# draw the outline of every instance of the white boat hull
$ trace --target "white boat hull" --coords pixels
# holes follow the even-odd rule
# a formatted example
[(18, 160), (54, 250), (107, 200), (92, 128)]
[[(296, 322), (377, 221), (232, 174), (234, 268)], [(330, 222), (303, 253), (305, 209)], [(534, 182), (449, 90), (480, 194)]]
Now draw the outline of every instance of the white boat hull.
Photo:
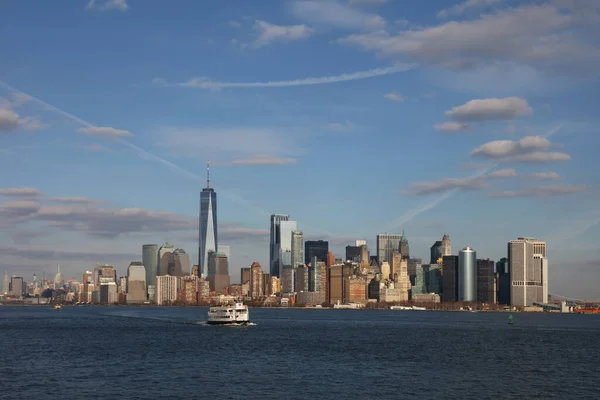
[(241, 303), (237, 303), (233, 305), (214, 307), (209, 308), (207, 324), (212, 325), (245, 325), (249, 324), (249, 311), (247, 306)]

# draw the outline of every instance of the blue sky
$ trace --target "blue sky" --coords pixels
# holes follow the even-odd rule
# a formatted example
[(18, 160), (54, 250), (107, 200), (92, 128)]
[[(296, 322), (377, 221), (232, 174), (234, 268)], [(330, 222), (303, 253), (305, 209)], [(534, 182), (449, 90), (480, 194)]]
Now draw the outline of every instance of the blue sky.
[(0, 268), (16, 274), (52, 273), (59, 263), (64, 274), (78, 277), (97, 262), (112, 263), (123, 275), (129, 262), (141, 258), (141, 244), (168, 241), (187, 250), (196, 260), (198, 192), (204, 186), (206, 160), (212, 163), (212, 181), (219, 199), (220, 243), (230, 245), (232, 280), (239, 280), (239, 268), (256, 260), (267, 267), (269, 213), (289, 213), (308, 238), (329, 240), (336, 256), (355, 239), (367, 239), (373, 254), (376, 233), (407, 233), (413, 256), (427, 259), (429, 247), (445, 233), (451, 236), (454, 252), (467, 245), (474, 247), (479, 257), (497, 260), (506, 254), (506, 242), (518, 236), (533, 236), (548, 241), (551, 292), (581, 298), (600, 298), (600, 213), (597, 170), (600, 45), (600, 3), (593, 0), (488, 0), (408, 2), (392, 0), (177, 2), (177, 6), (154, 0), (84, 0), (58, 3), (6, 1), (0, 7), (0, 224), (3, 256)]

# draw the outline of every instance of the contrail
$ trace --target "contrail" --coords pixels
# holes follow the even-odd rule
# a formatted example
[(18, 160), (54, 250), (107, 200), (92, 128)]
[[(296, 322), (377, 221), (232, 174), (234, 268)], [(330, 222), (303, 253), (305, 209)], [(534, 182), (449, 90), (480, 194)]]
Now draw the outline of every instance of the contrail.
[[(144, 150), (136, 145), (122, 139), (117, 139), (118, 142), (131, 149), (141, 158), (150, 161), (154, 161), (162, 164), (186, 178), (198, 182), (204, 182), (204, 178), (196, 174), (186, 170), (171, 162), (163, 158)], [(95, 125), (74, 115), (56, 107), (36, 97), (30, 95), (0, 80), (0, 85), (13, 92), (20, 93), (29, 96), (31, 100), (45, 108), (53, 111), (61, 115), (86, 127), (94, 127)], [(226, 191), (220, 191), (224, 196), (233, 202), (237, 204), (252, 208), (261, 215), (271, 215), (267, 211), (263, 210), (233, 194)]]
[[(385, 231), (393, 231), (412, 220), (419, 215), (436, 207), (441, 203), (451, 197), (459, 191), (457, 187), (442, 194), (437, 198), (422, 203), (393, 221)], [(497, 163), (489, 167), (478, 171), (467, 179), (474, 179), (483, 176), (493, 169), (500, 165)], [(562, 128), (563, 124), (562, 123), (551, 129), (541, 137), (548, 138), (554, 135)]]
[(410, 65), (400, 65), (391, 67), (379, 68), (351, 73), (346, 73), (334, 76), (314, 77), (293, 80), (279, 81), (253, 82), (223, 82), (215, 81), (205, 78), (194, 78), (184, 83), (170, 84), (161, 78), (156, 78), (152, 81), (157, 85), (170, 86), (187, 87), (209, 89), (234, 88), (256, 88), (279, 87), (287, 87), (329, 84), (364, 79), (392, 74), (409, 70), (413, 67)]

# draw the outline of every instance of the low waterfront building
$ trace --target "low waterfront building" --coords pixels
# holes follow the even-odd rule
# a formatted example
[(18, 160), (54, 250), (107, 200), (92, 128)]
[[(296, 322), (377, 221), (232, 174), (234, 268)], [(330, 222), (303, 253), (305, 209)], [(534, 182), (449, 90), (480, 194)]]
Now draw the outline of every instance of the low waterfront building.
[(413, 295), (412, 300), (413, 302), (418, 303), (440, 303), (440, 295), (435, 293), (424, 293), (422, 294), (417, 294)]

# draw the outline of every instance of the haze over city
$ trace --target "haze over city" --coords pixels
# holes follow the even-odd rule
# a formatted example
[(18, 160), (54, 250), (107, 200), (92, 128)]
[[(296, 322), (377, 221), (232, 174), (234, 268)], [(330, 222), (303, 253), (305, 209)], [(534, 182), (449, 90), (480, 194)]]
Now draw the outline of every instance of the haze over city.
[(600, 1), (513, 1), (505, 0), (405, 2), (394, 0), (215, 2), (179, 1), (176, 7), (162, 0), (95, 0), (28, 4), (11, 0), (1, 6), (0, 123), (0, 183), (1, 273), (54, 275), (58, 263), (64, 276), (78, 276), (97, 262), (112, 264), (122, 275), (131, 261), (140, 259), (144, 243), (172, 243), (197, 260), (199, 191), (206, 185), (206, 161), (211, 161), (211, 186), (218, 192), (219, 244), (229, 246), (232, 281), (238, 282), (240, 267), (249, 267), (254, 260), (269, 266), (269, 215), (289, 214), (307, 238), (328, 240), (333, 254), (343, 256), (345, 246), (364, 239), (373, 252), (377, 233), (406, 233), (413, 256), (428, 259), (430, 245), (448, 233), (456, 250), (469, 246), (494, 261), (506, 256), (507, 242), (520, 236), (534, 236), (548, 244), (550, 292), (578, 298), (600, 298), (600, 207), (597, 199), (598, 95)]

